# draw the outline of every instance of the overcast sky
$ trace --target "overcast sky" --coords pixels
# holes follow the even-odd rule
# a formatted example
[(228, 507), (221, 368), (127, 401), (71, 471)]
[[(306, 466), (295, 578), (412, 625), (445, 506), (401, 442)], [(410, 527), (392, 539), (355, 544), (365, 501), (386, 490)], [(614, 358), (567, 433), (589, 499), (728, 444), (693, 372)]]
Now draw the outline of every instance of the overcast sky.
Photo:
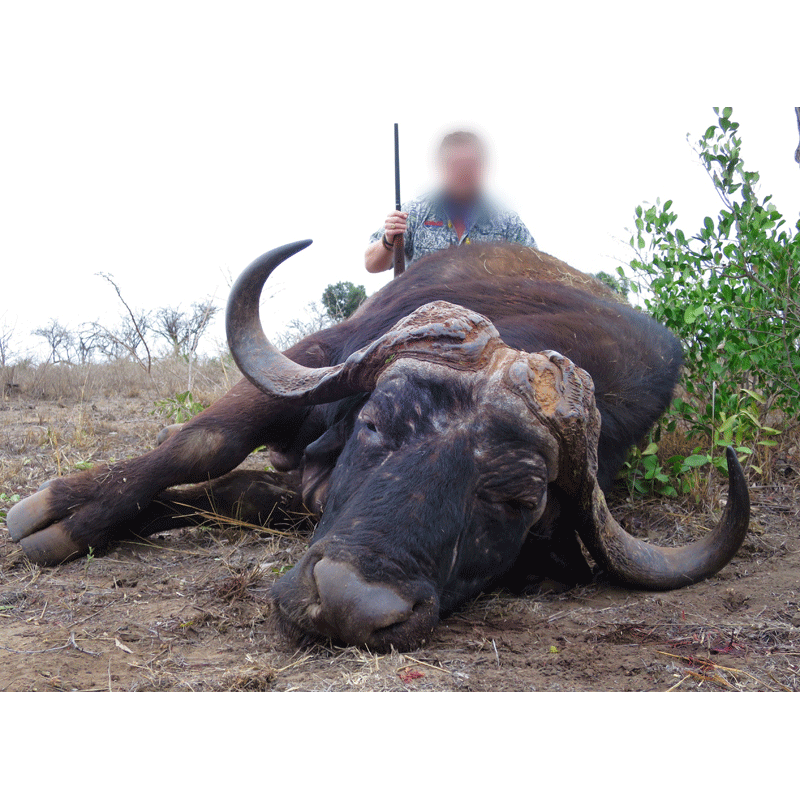
[[(347, 279), (377, 291), (391, 275), (369, 276), (362, 265), (367, 239), (393, 205), (392, 122), (401, 126), (403, 196), (409, 199), (431, 186), (433, 146), (444, 131), (457, 127), (475, 128), (490, 140), (493, 186), (528, 225), (541, 247), (585, 271), (609, 270), (627, 258), (626, 233), (637, 203), (672, 198), (686, 231), (720, 205), (689, 145), (713, 121), (712, 104), (732, 104), (744, 139), (744, 157), (785, 215), (796, 220), (800, 207), (800, 167), (792, 160), (798, 138), (793, 106), (800, 103), (796, 5), (763, 3), (736, 31), (700, 3), (673, 3), (645, 12), (641, 3), (561, 4), (562, 11), (515, 3), (281, 3), (86, 2), (5, 4), (0, 27), (3, 91), (0, 262), (3, 272), (0, 320), (16, 325), (19, 340), (53, 316), (72, 326), (96, 319), (113, 321), (120, 311), (115, 296), (96, 273), (113, 273), (132, 306), (184, 305), (213, 293), (223, 305), (231, 278), (263, 251), (298, 238), (314, 238), (314, 246), (289, 261), (276, 276), (282, 290), (262, 311), (268, 333), (277, 331), (331, 282)], [(213, 334), (222, 339), (221, 317)]]

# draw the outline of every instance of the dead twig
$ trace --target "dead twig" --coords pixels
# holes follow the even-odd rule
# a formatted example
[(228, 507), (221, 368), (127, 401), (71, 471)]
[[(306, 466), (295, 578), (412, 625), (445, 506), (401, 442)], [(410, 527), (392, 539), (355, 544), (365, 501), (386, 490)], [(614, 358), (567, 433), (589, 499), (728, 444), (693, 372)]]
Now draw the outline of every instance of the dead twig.
[(678, 688), (678, 687), (690, 677), (690, 674), (687, 673), (678, 681), (667, 689), (666, 692), (671, 692)]
[(94, 656), (100, 656), (101, 654), (81, 648), (75, 641), (75, 636), (74, 631), (70, 633), (69, 645), (76, 650), (82, 653)]
[(13, 654), (32, 655), (36, 655), (63, 650), (71, 648), (76, 650), (82, 653), (94, 656), (99, 656), (100, 654), (80, 647), (76, 642), (74, 632), (71, 632), (68, 640), (65, 644), (46, 649), (33, 651), (31, 650), (18, 650), (0, 645), (0, 649)]
[(789, 687), (777, 680), (774, 675), (770, 672), (771, 673), (767, 673), (769, 678), (773, 681), (780, 687), (782, 691), (793, 692), (793, 690)]
[[(409, 655), (405, 654), (402, 656), (407, 660), (409, 660), (421, 666), (445, 673), (445, 674), (452, 675), (451, 671), (446, 669), (417, 659)], [(398, 669), (404, 669), (402, 667)]]
[(13, 654), (36, 655), (63, 650), (71, 646), (70, 642), (65, 643), (67, 644), (41, 650), (20, 650), (7, 647), (0, 645), (0, 649)]

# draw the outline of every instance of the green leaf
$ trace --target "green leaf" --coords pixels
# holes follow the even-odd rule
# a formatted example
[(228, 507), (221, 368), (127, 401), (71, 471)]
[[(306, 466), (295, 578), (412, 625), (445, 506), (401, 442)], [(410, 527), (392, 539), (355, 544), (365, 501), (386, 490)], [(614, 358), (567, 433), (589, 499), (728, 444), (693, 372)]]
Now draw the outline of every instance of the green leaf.
[(766, 398), (761, 394), (746, 388), (742, 388), (741, 390), (757, 402), (761, 404), (766, 403)]
[(704, 466), (709, 463), (709, 456), (702, 454), (694, 454), (685, 458), (683, 463), (685, 467), (694, 468)]
[(691, 325), (697, 320), (697, 318), (704, 314), (705, 310), (705, 306), (701, 305), (694, 308), (687, 308), (684, 312), (684, 322)]

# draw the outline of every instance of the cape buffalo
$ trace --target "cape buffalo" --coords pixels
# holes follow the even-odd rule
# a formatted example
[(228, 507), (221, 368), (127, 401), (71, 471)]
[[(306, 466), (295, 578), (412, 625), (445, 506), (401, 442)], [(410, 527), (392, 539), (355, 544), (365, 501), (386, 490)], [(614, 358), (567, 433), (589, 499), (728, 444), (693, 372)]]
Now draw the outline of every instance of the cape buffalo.
[[(293, 569), (275, 583), (272, 595), (276, 615), (286, 630), (300, 638), (322, 638), (379, 649), (416, 647), (428, 637), (442, 615), (489, 587), (523, 588), (543, 576), (574, 584), (593, 577), (579, 542), (611, 580), (633, 588), (671, 590), (713, 575), (735, 555), (749, 526), (749, 496), (741, 468), (729, 449), (729, 502), (717, 527), (702, 540), (671, 550), (630, 537), (610, 516), (604, 497), (631, 446), (641, 440), (667, 407), (679, 377), (682, 350), (671, 332), (629, 306), (598, 281), (545, 254), (519, 246), (478, 244), (451, 249), (422, 259), (364, 303), (351, 318), (304, 339), (281, 355), (266, 338), (259, 317), (260, 290), (275, 268), (311, 242), (299, 242), (273, 250), (256, 260), (235, 283), (227, 307), (227, 331), (231, 352), (247, 379), (186, 425), (166, 430), (158, 447), (138, 458), (55, 480), (8, 512), (9, 533), (36, 564), (55, 564), (123, 538), (201, 522), (204, 508), (254, 521), (273, 520), (303, 504), (319, 517), (310, 547)], [(262, 443), (271, 447), (273, 466), (291, 475), (231, 470)]]

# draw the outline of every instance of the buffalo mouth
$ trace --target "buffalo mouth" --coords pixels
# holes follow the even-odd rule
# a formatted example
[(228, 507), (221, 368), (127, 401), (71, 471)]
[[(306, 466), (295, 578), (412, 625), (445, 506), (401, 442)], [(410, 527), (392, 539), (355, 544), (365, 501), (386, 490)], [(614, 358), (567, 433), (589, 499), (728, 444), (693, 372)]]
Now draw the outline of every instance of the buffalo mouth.
[(369, 581), (363, 577), (358, 567), (345, 560), (314, 556), (303, 559), (273, 586), (271, 597), (280, 631), (291, 640), (302, 646), (323, 642), (362, 647), (378, 652), (415, 650), (426, 642), (439, 622), (439, 601), (433, 587), (402, 587), (383, 582)]

